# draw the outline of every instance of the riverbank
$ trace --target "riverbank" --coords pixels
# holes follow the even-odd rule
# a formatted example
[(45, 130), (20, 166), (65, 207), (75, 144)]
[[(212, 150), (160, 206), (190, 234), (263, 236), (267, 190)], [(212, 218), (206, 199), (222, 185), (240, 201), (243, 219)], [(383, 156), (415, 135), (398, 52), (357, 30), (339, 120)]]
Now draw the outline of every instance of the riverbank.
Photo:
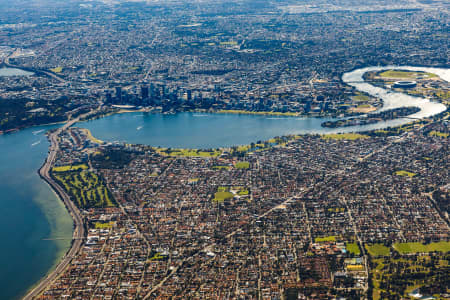
[(46, 161), (39, 171), (40, 176), (53, 190), (57, 194), (60, 201), (63, 202), (73, 219), (75, 225), (70, 249), (54, 269), (48, 273), (46, 277), (30, 290), (23, 299), (26, 300), (31, 300), (40, 295), (45, 289), (51, 283), (63, 272), (69, 264), (71, 260), (78, 252), (82, 244), (82, 241), (85, 235), (84, 223), (83, 223), (81, 214), (70, 199), (70, 197), (64, 190), (64, 189), (57, 184), (50, 175), (50, 170), (54, 162), (56, 156), (56, 152), (58, 148), (56, 138), (60, 130), (58, 130), (50, 136), (53, 150), (49, 152), (49, 155)]
[[(213, 111), (213, 113), (232, 114), (241, 114), (256, 115), (275, 116), (284, 116), (295, 117), (302, 116), (301, 114), (300, 113), (290, 112), (276, 112), (272, 111), (268, 112), (264, 111), (257, 111), (237, 110), (216, 110), (218, 111)], [(305, 116), (307, 115), (302, 115)]]
[(46, 161), (39, 170), (39, 174), (50, 186), (57, 195), (68, 211), (73, 219), (74, 227), (71, 246), (69, 250), (63, 258), (55, 268), (33, 288), (29, 291), (23, 299), (27, 300), (31, 300), (38, 296), (57, 278), (63, 273), (72, 260), (77, 254), (82, 246), (85, 235), (85, 225), (83, 221), (83, 218), (79, 210), (62, 187), (52, 178), (50, 172), (56, 158), (57, 153), (59, 149), (58, 138), (59, 134), (76, 123), (82, 118), (96, 112), (97, 109), (70, 121), (63, 126), (54, 131), (49, 134), (49, 139), (51, 144)]
[(25, 129), (28, 129), (36, 127), (44, 127), (48, 126), (59, 125), (63, 124), (67, 122), (67, 120), (64, 121), (47, 123), (43, 124), (38, 124), (24, 127), (14, 128), (9, 130), (1, 131), (0, 130), (0, 135), (9, 134), (15, 133)]
[(420, 108), (420, 111), (409, 116), (410, 118), (421, 119), (438, 114), (446, 110), (446, 106), (441, 103), (432, 102), (425, 98), (415, 97), (399, 92), (385, 89), (365, 82), (364, 75), (368, 72), (377, 72), (389, 70), (396, 70), (419, 71), (435, 74), (445, 81), (450, 82), (450, 69), (443, 69), (428, 67), (396, 66), (380, 66), (376, 67), (367, 67), (359, 69), (343, 74), (342, 81), (358, 90), (371, 95), (379, 97), (383, 99), (383, 107), (376, 112), (381, 112), (387, 110), (399, 108), (406, 106), (415, 106)]
[(22, 130), (13, 134), (7, 134), (0, 136), (0, 195), (0, 203), (3, 215), (0, 221), (0, 237), (2, 241), (2, 246), (0, 250), (0, 265), (2, 266), (0, 274), (0, 299), (19, 299), (24, 296), (27, 291), (56, 267), (70, 247), (73, 227), (72, 219), (63, 204), (45, 182), (38, 175), (36, 171), (40, 168), (47, 155), (49, 144), (45, 136), (46, 131), (55, 127), (53, 126), (41, 126)]
[(106, 143), (105, 142), (94, 137), (91, 132), (90, 130), (82, 128), (81, 130), (84, 132), (89, 140), (95, 143), (102, 144)]
[[(327, 118), (303, 118), (291, 116), (285, 118), (276, 116), (265, 115), (226, 113), (214, 113), (198, 112), (173, 114), (146, 114), (144, 110), (119, 110), (112, 112), (108, 119), (99, 113), (96, 117), (101, 119), (82, 122), (79, 126), (92, 130), (91, 134), (95, 139), (107, 141), (125, 141), (132, 144), (145, 144), (169, 147), (180, 149), (206, 149), (236, 145), (251, 145), (251, 141), (257, 144), (263, 144), (256, 141), (266, 141), (272, 143), (271, 139), (276, 136), (281, 136), (307, 134), (325, 134), (336, 133), (337, 131), (321, 129), (320, 124)], [(371, 129), (384, 128), (391, 126), (403, 126), (407, 123), (412, 125), (411, 120), (400, 119), (392, 123), (381, 123)], [(364, 131), (370, 127), (348, 128), (348, 132), (357, 131)], [(45, 154), (48, 149), (42, 145), (35, 148)], [(22, 147), (20, 143), (16, 142), (10, 151), (15, 151), (13, 147)], [(191, 155), (196, 153), (184, 151), (180, 154)], [(22, 272), (27, 272), (26, 267)], [(344, 138), (344, 135), (336, 138)], [(0, 297), (8, 299), (12, 297)], [(42, 161), (42, 157), (37, 160)], [(16, 278), (21, 278), (19, 274)], [(174, 154), (178, 154), (176, 150)]]

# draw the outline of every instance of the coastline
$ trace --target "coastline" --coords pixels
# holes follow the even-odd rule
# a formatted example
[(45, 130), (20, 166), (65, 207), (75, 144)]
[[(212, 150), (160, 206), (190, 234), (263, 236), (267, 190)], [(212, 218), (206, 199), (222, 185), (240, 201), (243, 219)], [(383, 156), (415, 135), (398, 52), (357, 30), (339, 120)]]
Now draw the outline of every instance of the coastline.
[[(46, 126), (59, 125), (64, 124), (71, 121), (72, 120), (67, 119), (62, 121), (56, 122), (44, 123), (40, 124), (36, 124), (28, 126), (18, 127), (5, 130), (4, 131), (0, 130), (0, 135), (11, 134), (18, 132), (22, 130), (31, 128), (35, 127)], [(89, 118), (81, 120), (79, 121), (85, 121), (94, 120), (101, 117), (104, 117), (116, 114), (128, 113), (137, 112), (147, 112), (149, 111), (145, 108), (141, 108), (143, 109), (132, 110), (128, 110), (122, 109), (116, 112), (110, 112)]]
[(16, 132), (18, 132), (22, 130), (31, 128), (36, 127), (46, 126), (59, 125), (63, 124), (68, 122), (70, 120), (64, 120), (66, 121), (55, 122), (39, 124), (36, 124), (28, 126), (21, 127), (9, 129), (4, 131), (0, 131), (0, 135), (8, 134), (12, 134)]
[[(76, 225), (76, 219), (81, 217), (80, 212), (72, 214), (71, 210), (73, 205), (70, 198), (67, 203), (66, 195), (57, 193), (59, 185), (53, 186), (51, 177), (45, 177), (42, 172), (45, 174), (45, 166), (48, 165), (48, 161), (51, 156), (51, 151), (54, 145), (52, 140), (49, 154), (45, 162), (38, 172), (39, 176), (51, 187), (51, 189), (59, 198), (71, 215), (75, 228), (70, 248), (62, 258), (62, 260), (54, 265), (48, 272), (45, 277), (41, 278), (36, 284), (29, 288), (26, 295), (23, 299), (31, 299), (35, 296), (28, 296), (32, 293), (35, 293), (35, 289), (41, 289), (41, 292), (45, 290), (48, 286), (48, 284), (42, 287), (43, 282), (49, 278), (52, 280), (56, 280), (58, 274), (54, 275), (53, 274), (60, 271), (60, 268), (65, 268), (65, 266), (61, 267), (65, 262), (65, 258), (66, 260), (74, 250), (75, 254), (80, 246), (75, 243), (82, 244), (82, 239), (78, 239), (74, 236), (78, 230), (85, 230), (85, 225), (82, 221), (80, 227)], [(51, 124), (60, 124), (65, 123), (67, 124), (56, 131), (59, 132), (71, 126), (79, 121), (83, 118), (84, 121), (100, 118), (110, 115), (127, 113), (132, 112), (147, 112), (148, 110), (144, 109), (132, 110), (122, 109), (118, 111), (109, 112), (103, 115), (96, 115), (91, 118), (88, 116), (96, 111), (92, 111), (73, 120), (54, 123)], [(214, 113), (248, 114), (265, 115), (288, 116), (290, 117), (299, 116), (298, 114), (294, 115), (284, 115), (284, 113), (266, 112), (249, 112), (236, 110), (226, 111), (220, 111), (211, 112)], [(50, 125), (50, 124), (41, 124), (39, 125), (28, 126), (30, 127)], [(70, 261), (69, 259), (66, 265), (67, 266)], [(312, 116), (304, 116), (307, 117), (314, 117)], [(97, 140), (94, 136), (90, 135)], [(88, 117), (85, 120), (84, 117)]]
[(85, 235), (85, 225), (80, 211), (71, 200), (69, 195), (64, 190), (50, 175), (50, 171), (56, 157), (57, 152), (59, 149), (57, 138), (60, 133), (79, 121), (83, 117), (88, 116), (98, 110), (95, 110), (70, 121), (55, 131), (49, 134), (49, 139), (51, 143), (47, 158), (42, 166), (38, 171), (39, 176), (48, 184), (64, 205), (71, 216), (74, 224), (74, 228), (70, 247), (60, 262), (57, 263), (52, 270), (51, 270), (32, 287), (30, 287), (23, 298), (31, 300), (43, 293), (50, 284), (62, 274), (81, 248)]
[(93, 136), (90, 130), (89, 129), (81, 128), (81, 132), (82, 130), (86, 135), (89, 140), (95, 143), (102, 144), (106, 143), (105, 142)]
[(53, 190), (42, 180), (37, 172), (41, 167), (47, 156), (49, 144), (44, 132), (59, 127), (54, 125), (29, 128), (14, 133), (0, 136), (0, 147), (2, 155), (0, 162), (0, 187), (1, 201), (6, 215), (2, 218), (2, 229), (0, 233), (4, 242), (1, 263), (3, 272), (0, 276), (5, 287), (0, 293), (0, 299), (20, 299), (56, 266), (70, 247), (73, 229), (73, 221), (63, 203), (59, 201)]
[[(78, 227), (75, 222), (75, 218), (71, 211), (70, 206), (65, 200), (64, 196), (60, 193), (56, 187), (52, 185), (52, 184), (41, 172), (45, 165), (45, 163), (38, 171), (39, 177), (48, 185), (51, 190), (63, 204), (65, 208), (70, 214), (73, 225), (73, 233), (72, 238), (70, 242), (70, 247), (61, 256), (56, 259), (53, 265), (45, 275), (37, 282), (26, 291), (25, 296), (21, 299), (29, 299), (31, 300), (43, 293), (48, 286), (48, 284), (43, 280), (48, 280), (52, 282), (57, 279), (61, 268), (65, 270), (66, 267), (70, 261), (66, 265), (65, 259), (69, 258), (78, 252), (81, 245), (74, 245), (78, 238), (75, 235), (77, 231)], [(84, 228), (84, 223), (82, 227)]]
[[(70, 242), (67, 249), (60, 250), (56, 253), (55, 258), (50, 269), (36, 282), (25, 290), (23, 294), (23, 299), (35, 288), (37, 287), (42, 280), (50, 275), (54, 271), (61, 261), (67, 254), (72, 247), (74, 241), (72, 237), (75, 226), (74, 225), (74, 221), (73, 217), (69, 214), (69, 219), (71, 223), (71, 229)], [(65, 211), (69, 212), (69, 211), (65, 203), (62, 199), (60, 195), (55, 191), (45, 178), (42, 177), (40, 173), (40, 169), (36, 172), (40, 179), (44, 182), (46, 186), (49, 190), (54, 195)]]

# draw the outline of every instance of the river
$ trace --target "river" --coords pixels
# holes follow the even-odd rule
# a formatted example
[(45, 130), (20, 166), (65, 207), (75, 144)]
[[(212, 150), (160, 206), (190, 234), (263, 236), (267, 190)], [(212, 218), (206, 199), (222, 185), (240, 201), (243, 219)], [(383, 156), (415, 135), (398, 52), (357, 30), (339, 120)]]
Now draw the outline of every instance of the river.
[(21, 69), (15, 68), (0, 68), (0, 77), (19, 76), (30, 76), (35, 74)]
[[(39, 178), (37, 171), (45, 159), (49, 145), (44, 135), (45, 131), (55, 126), (42, 126), (26, 129), (12, 134), (0, 135), (0, 204), (2, 208), (2, 218), (0, 218), (0, 238), (2, 242), (0, 253), (0, 299), (15, 299), (21, 296), (59, 261), (70, 245), (73, 222), (64, 207), (44, 181)], [(137, 112), (113, 115), (99, 119), (80, 123), (76, 126), (90, 129), (95, 136), (106, 141), (122, 141), (168, 147), (197, 148), (210, 148), (246, 144), (286, 134), (347, 132), (382, 128), (404, 124), (412, 121), (405, 118), (363, 126), (334, 129), (320, 127), (321, 123), (333, 119), (329, 118), (307, 118), (252, 115), (189, 113), (166, 115)], [(436, 114), (444, 110), (446, 106), (423, 99), (387, 91), (363, 82), (361, 77), (366, 71), (387, 69), (392, 67), (371, 67), (357, 70), (344, 74), (343, 80), (357, 89), (384, 99), (383, 110), (412, 105), (420, 107), (421, 111), (412, 116), (420, 118)], [(450, 71), (446, 69), (403, 67), (394, 67), (399, 69), (421, 70), (437, 74), (449, 82)]]
[[(450, 82), (450, 69), (402, 66), (386, 66), (382, 67), (369, 67), (355, 70), (344, 74), (342, 78), (344, 82), (345, 82), (359, 90), (383, 99), (383, 106), (380, 111), (397, 108), (405, 106), (415, 106), (422, 109), (418, 112), (407, 117), (416, 118), (423, 118), (432, 116), (446, 110), (445, 104), (443, 104), (432, 102), (424, 98), (410, 96), (402, 93), (389, 91), (385, 89), (363, 82), (363, 74), (370, 71), (381, 71), (391, 69), (397, 69), (413, 71), (422, 71), (435, 74), (445, 81)], [(398, 119), (391, 122), (396, 124), (405, 123), (409, 123), (408, 119)]]
[(0, 249), (0, 299), (16, 299), (24, 294), (26, 290), (46, 274), (61, 258), (64, 253), (69, 249), (73, 223), (70, 216), (62, 203), (43, 180), (38, 176), (37, 171), (44, 161), (46, 157), (49, 145), (44, 132), (55, 126), (41, 126), (26, 129), (12, 134), (0, 135), (0, 205), (1, 209), (0, 228), (0, 238), (2, 247)]
[[(85, 122), (78, 125), (89, 129), (97, 138), (107, 141), (115, 141), (146, 144), (154, 146), (196, 148), (213, 148), (227, 146), (247, 144), (261, 140), (266, 140), (276, 136), (292, 134), (351, 132), (371, 130), (397, 126), (411, 122), (409, 118), (400, 118), (368, 125), (337, 128), (327, 128), (321, 127), (322, 122), (335, 119), (327, 118), (293, 117), (279, 117), (255, 115), (192, 113), (185, 112), (172, 115), (167, 115), (144, 113), (117, 114), (100, 119)], [(424, 118), (440, 113), (446, 109), (445, 105), (438, 103), (432, 102), (427, 99), (411, 96), (397, 92), (392, 92), (376, 86), (363, 82), (363, 74), (369, 71), (380, 71), (392, 68), (415, 71), (423, 71), (437, 74), (446, 81), (450, 81), (450, 70), (446, 69), (413, 67), (385, 66), (387, 67), (369, 67), (346, 73), (342, 76), (343, 81), (359, 90), (383, 99), (383, 106), (379, 111), (406, 106), (418, 106), (420, 111), (409, 116), (413, 118)]]

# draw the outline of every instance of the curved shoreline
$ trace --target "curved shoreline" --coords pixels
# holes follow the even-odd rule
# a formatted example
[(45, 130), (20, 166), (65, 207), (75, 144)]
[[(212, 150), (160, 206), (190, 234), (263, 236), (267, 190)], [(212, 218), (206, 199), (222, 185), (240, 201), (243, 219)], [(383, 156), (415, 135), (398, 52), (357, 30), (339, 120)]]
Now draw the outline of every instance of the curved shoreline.
[(444, 104), (433, 102), (428, 99), (416, 96), (413, 96), (398, 92), (389, 90), (369, 84), (364, 80), (363, 75), (368, 72), (373, 71), (381, 71), (395, 69), (411, 71), (421, 71), (435, 74), (444, 81), (450, 82), (450, 69), (427, 67), (399, 66), (390, 65), (388, 66), (367, 67), (353, 70), (342, 75), (342, 81), (358, 90), (383, 99), (383, 107), (375, 112), (378, 112), (408, 106), (415, 106), (420, 108), (420, 111), (407, 117), (419, 119), (433, 116), (446, 110), (446, 106)]
[[(70, 263), (79, 250), (82, 245), (85, 233), (85, 225), (80, 212), (65, 192), (63, 188), (58, 185), (52, 178), (49, 173), (52, 165), (56, 157), (56, 153), (58, 149), (57, 135), (76, 123), (82, 118), (87, 117), (97, 111), (92, 111), (88, 113), (66, 123), (66, 124), (49, 135), (49, 139), (51, 143), (49, 154), (45, 162), (38, 172), (41, 178), (46, 181), (64, 204), (72, 217), (75, 227), (73, 234), (71, 247), (52, 271), (48, 273), (46, 277), (41, 279), (35, 286), (31, 288), (23, 298), (24, 299), (32, 299), (42, 294), (55, 279), (57, 279)], [(388, 66), (384, 67), (377, 67), (384, 69), (406, 68), (408, 67), (396, 66)], [(367, 68), (363, 69), (360, 69), (344, 74), (343, 77), (347, 74), (362, 70), (369, 69)], [(445, 108), (444, 109), (431, 115), (438, 114), (446, 109), (445, 105), (439, 104)], [(388, 127), (390, 124), (383, 124), (382, 128)], [(419, 70), (424, 68), (418, 67), (410, 67)], [(426, 103), (433, 103), (428, 100), (424, 99)], [(449, 81), (438, 74), (440, 78)], [(372, 85), (365, 83), (363, 79), (363, 84)], [(449, 72), (450, 70), (446, 70), (445, 72)], [(363, 127), (360, 131), (364, 131)], [(348, 84), (353, 86), (353, 85), (346, 82)], [(364, 71), (363, 74), (368, 71)], [(405, 94), (399, 93), (397, 93), (403, 95)]]
[(51, 78), (53, 78), (63, 83), (67, 83), (67, 81), (53, 72), (45, 70), (36, 69), (28, 67), (18, 66), (10, 63), (11, 55), (7, 56), (1, 64), (9, 68), (14, 68), (22, 70), (28, 72), (30, 72), (35, 73), (30, 75), (34, 75), (34, 74), (47, 76)]
[[(33, 299), (43, 293), (53, 281), (57, 279), (62, 274), (81, 248), (85, 234), (85, 228), (82, 215), (79, 210), (71, 200), (69, 195), (65, 192), (63, 188), (56, 183), (51, 176), (50, 173), (51, 168), (56, 158), (57, 151), (59, 150), (58, 137), (60, 133), (79, 121), (80, 117), (69, 122), (55, 131), (49, 134), (49, 139), (51, 143), (49, 153), (45, 162), (38, 172), (39, 176), (45, 181), (46, 181), (64, 204), (72, 218), (74, 223), (74, 228), (71, 246), (60, 262), (56, 266), (46, 277), (41, 279), (23, 298), (29, 300)], [(83, 116), (91, 114), (91, 112)]]
[[(369, 114), (402, 107), (407, 106), (416, 106), (420, 108), (420, 111), (409, 116), (412, 119), (420, 119), (438, 114), (446, 110), (446, 106), (440, 103), (432, 102), (428, 99), (417, 96), (410, 95), (389, 90), (369, 84), (364, 80), (363, 75), (369, 71), (380, 71), (394, 69), (429, 72), (438, 75), (438, 77), (450, 83), (450, 70), (446, 67), (408, 66), (386, 65), (388, 66), (368, 66), (356, 68), (343, 74), (340, 78), (341, 82), (353, 87), (360, 91), (382, 99), (383, 106), (379, 109), (366, 113)], [(332, 115), (304, 115), (293, 112), (284, 113), (278, 112), (259, 112), (240, 110), (223, 110), (207, 111), (201, 113), (230, 114), (242, 114), (281, 117), (308, 118), (330, 118), (338, 120), (342, 119)], [(403, 125), (409, 122), (408, 118), (396, 118), (396, 119), (380, 122), (368, 125), (362, 125), (367, 128), (355, 129), (354, 132), (381, 129), (389, 127), (394, 127)], [(66, 80), (51, 72), (44, 70), (36, 70), (25, 67), (13, 65), (9, 62), (9, 57), (0, 65), (25, 71), (52, 77), (62, 82), (67, 82)], [(97, 116), (93, 116), (93, 119), (101, 118), (126, 112), (131, 112), (148, 111), (143, 108), (135, 110), (120, 110), (116, 112), (108, 112)], [(50, 125), (55, 123), (39, 124), (25, 127), (13, 128), (6, 131), (0, 132), (0, 134), (8, 133), (12, 133), (29, 127)], [(402, 98), (398, 101), (391, 101), (393, 97)], [(56, 122), (56, 124), (68, 122), (66, 121)], [(350, 132), (347, 130), (335, 132)], [(408, 102), (408, 105), (399, 102)], [(343, 118), (352, 117), (350, 115)], [(86, 119), (82, 121), (87, 121), (91, 119)], [(304, 133), (295, 133), (299, 135)]]

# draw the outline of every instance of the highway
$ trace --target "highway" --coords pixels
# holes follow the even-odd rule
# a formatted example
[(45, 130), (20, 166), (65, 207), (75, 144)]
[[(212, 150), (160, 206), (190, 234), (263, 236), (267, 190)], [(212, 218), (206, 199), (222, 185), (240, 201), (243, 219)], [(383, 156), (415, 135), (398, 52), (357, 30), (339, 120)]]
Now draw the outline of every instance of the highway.
[(24, 296), (23, 300), (29, 300), (37, 298), (40, 295), (63, 273), (72, 260), (78, 253), (83, 243), (85, 232), (82, 215), (78, 209), (71, 200), (69, 196), (60, 185), (51, 178), (50, 171), (55, 161), (57, 153), (59, 149), (58, 138), (59, 134), (77, 122), (82, 118), (96, 112), (98, 110), (94, 110), (68, 122), (63, 126), (59, 128), (48, 136), (51, 143), (48, 156), (44, 164), (39, 171), (40, 176), (44, 179), (59, 196), (64, 203), (67, 209), (73, 218), (75, 226), (72, 239), (72, 246), (55, 269), (44, 278)]
[[(61, 77), (51, 72), (44, 70), (33, 70), (36, 72), (40, 72), (60, 82), (64, 84), (66, 84), (69, 82), (67, 81)], [(21, 68), (21, 66), (14, 65), (10, 63), (10, 58), (14, 58), (14, 57), (16, 54), (17, 48), (13, 53), (5, 58), (3, 62), (6, 67), (15, 68)]]

